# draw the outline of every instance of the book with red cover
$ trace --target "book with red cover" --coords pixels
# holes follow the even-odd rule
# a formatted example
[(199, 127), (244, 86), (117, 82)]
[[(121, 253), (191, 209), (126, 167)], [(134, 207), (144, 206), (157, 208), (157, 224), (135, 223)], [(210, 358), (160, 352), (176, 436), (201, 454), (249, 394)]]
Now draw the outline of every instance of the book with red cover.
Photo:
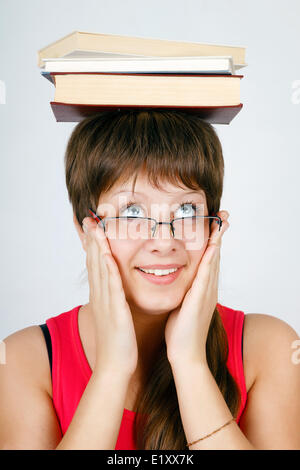
[[(84, 102), (78, 103), (64, 102), (60, 100), (50, 102), (52, 110), (57, 122), (78, 122), (91, 115), (112, 110), (120, 109), (146, 109), (177, 110), (198, 115), (201, 118), (213, 124), (229, 124), (232, 120), (240, 111), (243, 105), (238, 102), (232, 105), (222, 105), (222, 104), (211, 106), (207, 105), (203, 106), (198, 105), (194, 106), (189, 105), (169, 104), (135, 104), (119, 104), (121, 103), (105, 104), (101, 103), (93, 104)], [(55, 76), (64, 75), (70, 75), (65, 72), (51, 72), (50, 74), (46, 73), (41, 73), (56, 86)], [(86, 75), (108, 75), (104, 73), (88, 73), (76, 72), (71, 75), (83, 76)], [(112, 73), (111, 75), (150, 76), (153, 74), (138, 74)], [(231, 75), (231, 79), (240, 79), (244, 76), (238, 75)], [(166, 76), (169, 74), (156, 74), (155, 77)], [(193, 74), (179, 74), (176, 76), (187, 76)], [(206, 75), (206, 80), (215, 75)], [(222, 79), (222, 75), (218, 75), (218, 80)], [(201, 73), (194, 76), (203, 77)]]
[(57, 102), (50, 102), (51, 107), (57, 122), (79, 122), (87, 117), (91, 116), (91, 115), (118, 109), (123, 110), (139, 109), (176, 110), (197, 115), (204, 120), (212, 124), (229, 124), (242, 108), (244, 104), (240, 103), (239, 105), (229, 106), (191, 107), (168, 106), (164, 107), (160, 106), (136, 106), (96, 105), (76, 104), (72, 104)]

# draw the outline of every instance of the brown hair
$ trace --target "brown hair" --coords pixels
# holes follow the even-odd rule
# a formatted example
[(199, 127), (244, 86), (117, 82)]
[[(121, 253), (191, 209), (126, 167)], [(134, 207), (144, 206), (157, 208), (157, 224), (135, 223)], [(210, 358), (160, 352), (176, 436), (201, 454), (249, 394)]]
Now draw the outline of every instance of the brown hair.
[[(182, 183), (193, 190), (205, 190), (209, 216), (219, 211), (223, 188), (224, 164), (221, 144), (213, 126), (196, 116), (179, 111), (156, 110), (116, 110), (92, 116), (80, 122), (73, 131), (68, 143), (65, 156), (65, 169), (67, 190), (77, 221), (81, 224), (84, 217), (89, 216), (88, 207), (96, 211), (100, 195), (111, 189), (116, 182), (125, 182), (134, 175), (134, 185), (139, 172), (145, 170), (151, 184), (160, 189), (165, 181), (178, 186)], [(156, 361), (146, 380), (145, 385), (137, 401), (134, 428), (137, 449), (161, 449), (182, 450), (186, 449), (186, 439), (180, 416), (176, 390), (170, 365), (167, 357), (165, 340), (157, 352)], [(233, 416), (237, 416), (240, 404), (240, 390), (227, 368), (228, 346), (227, 336), (216, 305), (209, 329), (206, 346), (208, 365), (225, 400)]]

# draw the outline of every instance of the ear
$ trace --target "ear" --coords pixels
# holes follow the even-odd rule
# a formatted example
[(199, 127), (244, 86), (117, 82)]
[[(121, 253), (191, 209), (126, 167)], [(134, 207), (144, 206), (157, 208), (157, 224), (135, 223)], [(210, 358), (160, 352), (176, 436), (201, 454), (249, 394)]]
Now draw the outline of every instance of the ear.
[(77, 232), (79, 236), (82, 246), (84, 250), (85, 252), (86, 250), (86, 235), (83, 230), (81, 225), (80, 225), (74, 212), (73, 213), (73, 222), (75, 226)]

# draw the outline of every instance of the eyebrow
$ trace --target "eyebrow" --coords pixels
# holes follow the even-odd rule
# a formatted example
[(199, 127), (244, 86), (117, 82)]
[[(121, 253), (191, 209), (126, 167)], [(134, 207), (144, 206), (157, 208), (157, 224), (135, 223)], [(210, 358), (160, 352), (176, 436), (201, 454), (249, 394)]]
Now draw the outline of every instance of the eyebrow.
[[(131, 192), (133, 191), (126, 189), (124, 189), (122, 190), (112, 194), (113, 197), (119, 194), (124, 193), (130, 193), (134, 196), (136, 194), (144, 196), (148, 199), (150, 197), (146, 194), (141, 192)], [(194, 191), (190, 191), (186, 192), (186, 191), (179, 193), (178, 192), (174, 198), (179, 198), (185, 196), (189, 194), (196, 194), (202, 196), (203, 196), (203, 191), (201, 190), (197, 190), (199, 191), (192, 190)]]

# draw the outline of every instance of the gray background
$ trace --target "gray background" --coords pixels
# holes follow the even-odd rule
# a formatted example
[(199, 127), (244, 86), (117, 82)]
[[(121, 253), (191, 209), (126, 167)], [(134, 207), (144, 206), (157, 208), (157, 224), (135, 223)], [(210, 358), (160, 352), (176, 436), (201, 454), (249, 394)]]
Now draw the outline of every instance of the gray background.
[(240, 45), (245, 46), (247, 67), (242, 70), (241, 95), (244, 108), (229, 126), (215, 126), (223, 145), (225, 161), (225, 185), (221, 208), (229, 211), (231, 224), (223, 239), (219, 289), (219, 301), (226, 306), (249, 313), (264, 313), (283, 319), (300, 333), (299, 280), (299, 169), (300, 146), (299, 131), (300, 113), (299, 94), (292, 88), (300, 78), (300, 0), (277, 1), (271, 0), (184, 0), (152, 0), (148, 2), (135, 0), (53, 0), (49, 2), (38, 0), (0, 0), (0, 78), (6, 87), (6, 104), (0, 104), (1, 240), (1, 306), (0, 339), (19, 329), (36, 324), (88, 301), (88, 283), (80, 287), (80, 275), (85, 267), (85, 255), (74, 227), (64, 179), (63, 157), (68, 139), (76, 123), (57, 123), (49, 104), (54, 97), (54, 88), (40, 73), (37, 63), (37, 50), (75, 30), (174, 40)]

